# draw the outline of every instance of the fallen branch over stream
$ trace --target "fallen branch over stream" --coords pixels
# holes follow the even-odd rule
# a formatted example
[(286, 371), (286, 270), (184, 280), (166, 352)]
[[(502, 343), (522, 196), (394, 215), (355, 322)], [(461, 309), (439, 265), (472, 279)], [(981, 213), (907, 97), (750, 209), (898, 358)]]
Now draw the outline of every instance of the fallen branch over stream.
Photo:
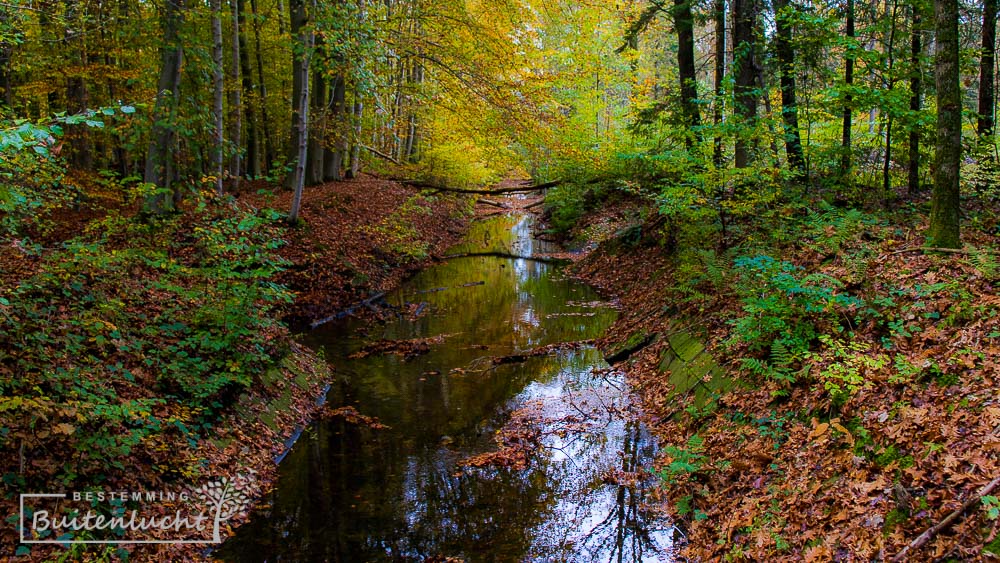
[(488, 190), (476, 189), (447, 187), (427, 182), (399, 179), (400, 182), (410, 186), (420, 188), (446, 192), (457, 193), (487, 195), (494, 195), (512, 193), (521, 193), (538, 191), (554, 187), (561, 184), (563, 180), (556, 180), (535, 185), (504, 188), (497, 188)]
[(570, 260), (543, 256), (530, 256), (518, 255), (510, 253), (495, 251), (488, 251), (486, 252), (481, 252), (461, 253), (442, 256), (446, 260), (451, 259), (473, 257), (493, 257), (528, 260), (545, 263), (554, 263), (558, 264), (567, 262)]
[(498, 365), (524, 362), (531, 358), (548, 355), (563, 350), (575, 350), (585, 346), (590, 346), (594, 344), (594, 339), (568, 342), (562, 342), (538, 347), (516, 354), (500, 356), (496, 356), (492, 358), (492, 365)]

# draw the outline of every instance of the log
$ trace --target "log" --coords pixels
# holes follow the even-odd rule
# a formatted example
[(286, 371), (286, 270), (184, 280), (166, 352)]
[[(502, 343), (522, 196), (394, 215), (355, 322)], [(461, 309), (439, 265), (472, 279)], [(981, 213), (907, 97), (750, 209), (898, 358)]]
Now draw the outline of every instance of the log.
[(528, 260), (544, 263), (560, 264), (568, 262), (570, 260), (541, 256), (526, 256), (503, 252), (495, 251), (487, 251), (485, 252), (475, 252), (446, 255), (441, 258), (445, 260), (458, 258), (477, 257), (493, 257)]
[(381, 158), (391, 162), (399, 166), (403, 166), (398, 160), (393, 157), (375, 149), (371, 147), (363, 145), (360, 145), (361, 147), (375, 155)]
[(652, 344), (659, 335), (660, 334), (654, 332), (649, 334), (640, 341), (633, 345), (624, 348), (610, 355), (606, 356), (607, 363), (613, 365), (626, 360), (639, 351)]
[(483, 198), (482, 198), (477, 201), (480, 203), (503, 209), (511, 209), (508, 205)]
[(983, 487), (974, 495), (964, 502), (961, 507), (951, 513), (941, 521), (925, 531), (891, 559), (891, 563), (897, 563), (906, 559), (907, 554), (912, 550), (918, 549), (943, 530), (949, 526), (973, 505), (989, 494), (1000, 485), (1000, 477), (996, 477), (989, 483)]
[(524, 193), (538, 191), (550, 188), (561, 184), (562, 180), (557, 180), (536, 185), (530, 186), (503, 188), (498, 188), (487, 190), (479, 189), (457, 188), (443, 186), (427, 182), (401, 179), (396, 180), (402, 183), (417, 188), (454, 193), (486, 195), (495, 195), (511, 193)]

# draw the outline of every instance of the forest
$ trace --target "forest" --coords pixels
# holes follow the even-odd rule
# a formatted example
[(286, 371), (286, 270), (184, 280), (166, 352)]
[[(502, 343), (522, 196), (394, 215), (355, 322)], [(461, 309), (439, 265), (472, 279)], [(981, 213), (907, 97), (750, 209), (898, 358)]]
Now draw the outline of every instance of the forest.
[[(768, 561), (988, 561), (1000, 557), (1000, 140), (997, 134), (997, 0), (438, 0), (9, 0), (0, 4), (0, 241), (0, 555), (15, 561)], [(207, 505), (211, 529), (181, 530), (179, 524), (132, 529), (125, 515), (198, 514)], [(85, 515), (115, 524), (74, 527)]]

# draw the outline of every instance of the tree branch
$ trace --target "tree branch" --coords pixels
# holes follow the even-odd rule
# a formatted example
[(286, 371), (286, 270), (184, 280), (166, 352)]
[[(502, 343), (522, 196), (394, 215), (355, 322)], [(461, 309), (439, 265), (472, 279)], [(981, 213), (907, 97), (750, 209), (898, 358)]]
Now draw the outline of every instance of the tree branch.
[(974, 504), (980, 501), (981, 498), (991, 493), (1000, 483), (1000, 477), (996, 477), (989, 483), (983, 487), (960, 507), (938, 523), (924, 532), (914, 540), (895, 556), (891, 560), (892, 563), (897, 563), (905, 559), (908, 553), (912, 550), (918, 549), (943, 530), (949, 526)]

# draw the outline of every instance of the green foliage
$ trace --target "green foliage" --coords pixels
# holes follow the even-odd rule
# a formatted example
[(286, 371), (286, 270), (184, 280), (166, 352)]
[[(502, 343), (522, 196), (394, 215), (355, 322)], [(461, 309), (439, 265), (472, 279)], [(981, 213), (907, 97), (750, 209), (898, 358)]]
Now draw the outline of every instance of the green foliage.
[(84, 111), (74, 115), (58, 114), (46, 121), (37, 123), (22, 119), (0, 123), (0, 235), (15, 237), (30, 234), (44, 234), (52, 227), (46, 218), (49, 212), (69, 206), (79, 206), (83, 195), (77, 187), (65, 181), (65, 172), (61, 160), (52, 153), (64, 133), (64, 127), (82, 125), (91, 128), (104, 128), (104, 118), (135, 112), (135, 107), (125, 105)]
[[(865, 373), (879, 370), (889, 364), (889, 358), (883, 354), (873, 354), (865, 344), (855, 341), (849, 341), (845, 342), (822, 334), (819, 339), (831, 354), (834, 361), (819, 372), (819, 378), (830, 395), (832, 403), (836, 407), (842, 405), (854, 395), (860, 389), (869, 387), (873, 384), (865, 377)], [(813, 355), (814, 359), (819, 359), (820, 355)]]
[(703, 439), (695, 433), (689, 437), (685, 446), (666, 445), (662, 452), (672, 460), (666, 467), (658, 472), (659, 477), (668, 483), (675, 483), (679, 481), (685, 481), (695, 474), (703, 470), (708, 460), (703, 453), (705, 449)]
[(807, 352), (822, 330), (837, 326), (838, 319), (849, 310), (858, 308), (864, 304), (860, 299), (840, 292), (841, 284), (832, 277), (817, 273), (802, 276), (798, 275), (801, 269), (787, 262), (779, 262), (770, 257), (762, 255), (754, 257), (741, 257), (736, 260), (738, 279), (736, 288), (742, 299), (744, 315), (733, 321), (733, 335), (729, 344), (744, 343), (752, 351), (768, 349), (777, 365), (788, 366)]
[[(63, 249), (47, 254), (35, 273), (2, 293), (5, 305), (0, 320), (0, 371), (18, 375), (0, 380), (0, 447), (8, 451), (22, 446), (27, 456), (47, 448), (75, 452), (57, 474), (68, 485), (84, 474), (103, 471), (107, 465), (121, 469), (123, 460), (138, 446), (175, 431), (191, 442), (242, 391), (253, 385), (288, 352), (281, 344), (284, 328), (270, 315), (275, 304), (291, 299), (288, 291), (271, 280), (282, 266), (272, 253), (280, 243), (274, 227), (278, 213), (260, 212), (231, 203), (204, 202), (184, 218), (177, 217), (150, 224), (131, 221), (112, 214), (90, 234), (66, 243)], [(163, 406), (178, 401), (182, 406), (183, 418), (162, 418)]]
[(995, 496), (987, 495), (981, 498), (983, 509), (986, 514), (987, 519), (992, 520), (997, 520), (1000, 516), (1000, 498)]

